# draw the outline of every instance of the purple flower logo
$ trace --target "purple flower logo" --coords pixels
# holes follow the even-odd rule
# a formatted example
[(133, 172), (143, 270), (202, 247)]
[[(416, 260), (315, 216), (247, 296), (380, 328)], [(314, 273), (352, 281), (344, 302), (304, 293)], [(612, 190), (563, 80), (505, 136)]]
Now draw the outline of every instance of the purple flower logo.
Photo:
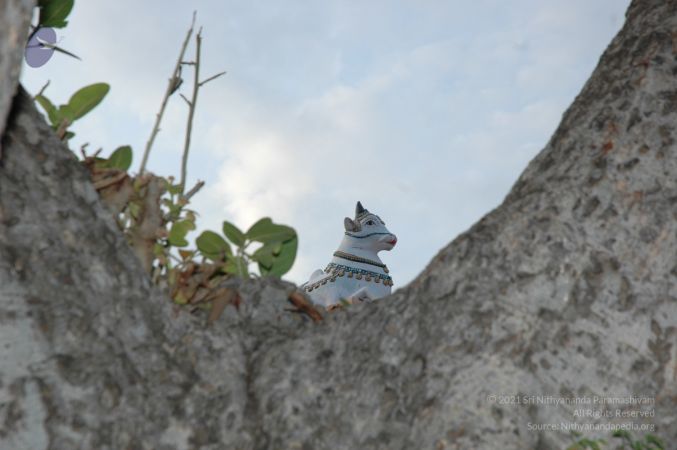
[(37, 68), (46, 64), (50, 59), (55, 51), (59, 52), (80, 60), (80, 58), (74, 54), (63, 49), (56, 45), (57, 39), (56, 33), (53, 28), (47, 27), (38, 27), (31, 35), (25, 49), (25, 58), (27, 63), (30, 67)]
[(57, 42), (56, 32), (51, 28), (39, 28), (32, 36), (27, 43), (25, 51), (25, 58), (27, 63), (30, 67), (37, 68), (46, 64), (52, 56), (56, 48), (56, 40)]

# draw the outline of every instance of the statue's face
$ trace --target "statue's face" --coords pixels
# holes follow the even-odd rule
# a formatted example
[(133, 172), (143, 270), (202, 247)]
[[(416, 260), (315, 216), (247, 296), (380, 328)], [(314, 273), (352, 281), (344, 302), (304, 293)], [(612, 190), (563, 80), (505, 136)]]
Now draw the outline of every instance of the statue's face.
[(369, 213), (354, 221), (349, 219), (346, 220), (346, 234), (358, 240), (361, 248), (369, 249), (374, 251), (391, 250), (397, 244), (397, 237), (386, 228), (385, 223), (379, 216)]

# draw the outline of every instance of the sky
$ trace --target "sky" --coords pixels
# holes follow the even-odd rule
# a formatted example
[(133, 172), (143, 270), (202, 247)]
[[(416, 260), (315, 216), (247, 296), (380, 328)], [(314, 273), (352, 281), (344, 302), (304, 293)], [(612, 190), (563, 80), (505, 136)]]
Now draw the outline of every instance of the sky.
[[(77, 0), (67, 28), (56, 30), (60, 46), (82, 57), (82, 62), (57, 54), (43, 68), (23, 67), (22, 82), (34, 94), (50, 79), (45, 95), (57, 104), (64, 103), (76, 89), (97, 82), (108, 82), (112, 89), (102, 104), (74, 125), (71, 146), (76, 151), (87, 141), (90, 151), (102, 147), (104, 156), (122, 144), (134, 148), (133, 172), (138, 171), (141, 158), (193, 12), (197, 10), (197, 25), (203, 27), (201, 78), (226, 70), (228, 74), (205, 85), (199, 93), (188, 167), (188, 187), (201, 179), (207, 183), (190, 204), (199, 213), (198, 230), (189, 236), (191, 243), (203, 229), (219, 230), (226, 219), (245, 229), (263, 216), (295, 227), (300, 238), (296, 264), (284, 278), (302, 284), (316, 268), (324, 268), (343, 237), (343, 217), (353, 217), (356, 201), (381, 217), (399, 240), (394, 250), (379, 254), (389, 268), (397, 289), (420, 273), (436, 253), (502, 201), (528, 162), (542, 149), (596, 65), (602, 53), (622, 25), (629, 0), (478, 0), (471, 2), (456, 0), (263, 0), (255, 2), (204, 0), (187, 1)], [(162, 176), (179, 175), (187, 112), (186, 104), (177, 96), (172, 96), (147, 169)], [(185, 69), (182, 91), (189, 98), (192, 72)]]

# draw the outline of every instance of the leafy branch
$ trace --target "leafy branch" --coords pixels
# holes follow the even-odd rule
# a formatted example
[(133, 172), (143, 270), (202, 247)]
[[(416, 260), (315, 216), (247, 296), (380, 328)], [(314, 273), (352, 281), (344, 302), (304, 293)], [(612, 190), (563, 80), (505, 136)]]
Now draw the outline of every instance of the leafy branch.
[[(226, 73), (221, 72), (200, 81), (202, 33), (200, 29), (196, 35), (195, 61), (184, 61), (184, 55), (195, 25), (195, 13), (187, 33), (145, 149), (139, 173), (135, 175), (129, 173), (133, 158), (133, 149), (127, 145), (119, 146), (106, 158), (100, 156), (101, 148), (88, 156), (85, 143), (81, 148), (83, 163), (89, 172), (94, 186), (141, 263), (144, 271), (149, 274), (154, 282), (166, 290), (175, 303), (187, 306), (190, 310), (209, 309), (208, 324), (217, 319), (227, 304), (238, 306), (240, 299), (232, 281), (253, 276), (249, 266), (256, 265), (261, 276), (281, 276), (290, 270), (294, 262), (298, 246), (298, 238), (294, 228), (275, 223), (268, 217), (261, 219), (244, 232), (231, 222), (223, 221), (222, 235), (209, 230), (204, 231), (196, 238), (195, 248), (191, 248), (187, 235), (196, 229), (197, 213), (188, 208), (191, 199), (205, 185), (202, 180), (186, 192), (185, 188), (188, 158), (199, 89)], [(178, 92), (189, 106), (182, 160), (180, 181), (176, 184), (174, 177), (161, 177), (145, 171), (147, 159), (160, 126), (169, 97), (179, 90), (182, 83), (181, 68), (185, 65), (195, 68), (191, 99)], [(59, 138), (66, 141), (75, 135), (69, 127), (99, 104), (110, 90), (106, 83), (98, 83), (84, 87), (73, 94), (68, 102), (57, 107), (45, 95), (48, 82), (34, 98), (40, 104)], [(297, 294), (289, 300), (300, 311), (311, 316), (316, 321), (321, 320), (321, 315)], [(65, 20), (65, 16), (51, 15), (52, 19)], [(50, 0), (62, 4), (65, 0)]]
[(74, 4), (74, 0), (38, 0), (39, 16), (39, 27), (63, 28), (68, 25), (68, 21), (66, 20), (73, 8)]
[[(262, 218), (254, 224), (244, 233), (235, 225), (227, 221), (223, 222), (222, 230), (226, 240), (218, 233), (208, 230), (203, 232), (196, 240), (197, 247), (206, 258), (218, 263), (225, 263), (223, 270), (228, 273), (248, 278), (250, 264), (257, 263), (261, 275), (281, 276), (291, 268), (296, 255), (298, 244), (298, 239), (294, 229), (285, 225), (276, 224), (269, 218)], [(249, 251), (251, 244), (262, 244), (254, 251)], [(235, 253), (226, 239), (235, 246)]]
[(76, 135), (67, 129), (76, 121), (81, 118), (92, 110), (100, 103), (110, 90), (110, 86), (105, 83), (98, 83), (87, 86), (75, 92), (66, 104), (59, 105), (58, 109), (43, 93), (49, 84), (48, 82), (34, 98), (46, 112), (51, 125), (60, 139), (65, 141)]

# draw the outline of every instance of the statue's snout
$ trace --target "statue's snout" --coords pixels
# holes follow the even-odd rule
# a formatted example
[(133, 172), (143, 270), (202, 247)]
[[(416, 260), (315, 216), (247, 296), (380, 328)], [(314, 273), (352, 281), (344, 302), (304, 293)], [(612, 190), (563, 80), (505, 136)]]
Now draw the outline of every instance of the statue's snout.
[(395, 246), (397, 242), (397, 236), (391, 233), (384, 236), (380, 239), (380, 242), (387, 244), (391, 246), (391, 248)]

